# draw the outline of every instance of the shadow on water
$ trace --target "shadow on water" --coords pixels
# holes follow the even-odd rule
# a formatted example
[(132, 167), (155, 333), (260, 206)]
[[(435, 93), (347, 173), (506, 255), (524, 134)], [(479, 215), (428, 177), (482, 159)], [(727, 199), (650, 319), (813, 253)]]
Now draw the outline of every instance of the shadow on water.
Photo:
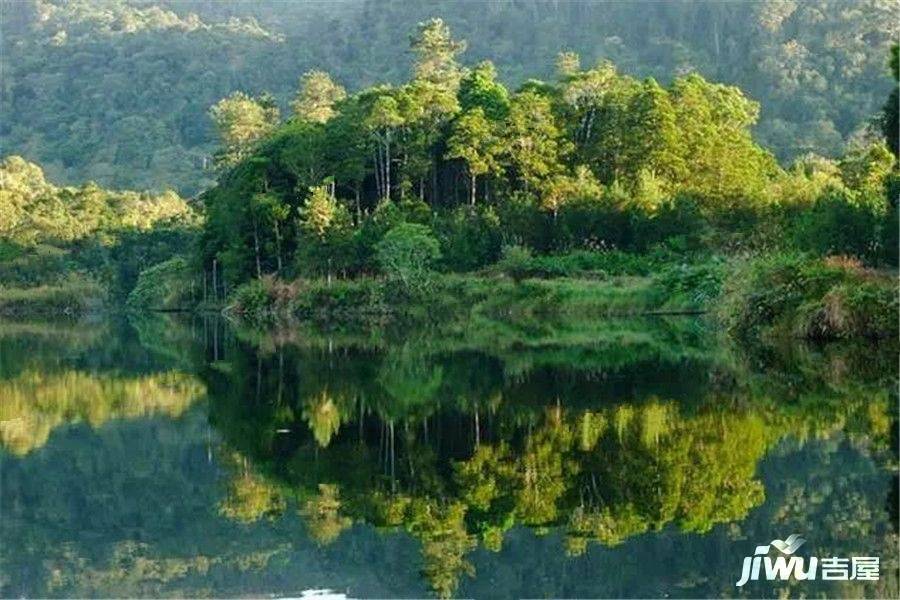
[[(487, 331), (290, 329), (262, 332), (237, 328), (219, 318), (149, 315), (127, 321), (0, 324), (0, 438), (2, 463), (0, 581), (2, 596), (296, 594), (307, 588), (332, 588), (352, 596), (631, 597), (802, 594), (895, 596), (897, 591), (896, 402), (896, 347), (827, 346), (735, 347), (696, 319), (616, 320)], [(797, 532), (809, 540), (803, 550), (809, 556), (881, 556), (881, 580), (871, 582), (759, 582), (735, 589), (743, 559), (756, 545)]]

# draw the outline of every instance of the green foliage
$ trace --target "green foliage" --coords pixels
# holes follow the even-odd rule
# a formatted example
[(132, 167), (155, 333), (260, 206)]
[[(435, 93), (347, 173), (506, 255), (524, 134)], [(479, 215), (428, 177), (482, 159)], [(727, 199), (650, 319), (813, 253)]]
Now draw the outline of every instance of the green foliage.
[[(762, 104), (759, 137), (783, 161), (814, 149), (832, 157), (882, 105), (891, 88), (884, 58), (895, 41), (890, 0), (813, 0), (805, 3), (745, 2), (722, 11), (719, 2), (672, 3), (649, 10), (640, 4), (562, 6), (537, 4), (527, 9), (492, 1), (489, 11), (470, 1), (448, 4), (435, 1), (385, 6), (368, 0), (357, 11), (329, 3), (287, 5), (273, 0), (228, 4), (189, 1), (137, 3), (111, 0), (102, 3), (54, 1), (7, 3), (3, 25), (2, 70), (10, 84), (0, 100), (5, 118), (0, 145), (44, 164), (54, 178), (67, 183), (94, 180), (107, 187), (139, 189), (172, 187), (189, 196), (212, 182), (207, 162), (214, 149), (215, 130), (205, 117), (209, 105), (239, 89), (252, 96), (269, 89), (284, 107), (294, 95), (298, 74), (320, 68), (355, 90), (372, 85), (375, 72), (387, 82), (402, 82), (411, 70), (424, 85), (454, 90), (463, 72), (456, 62), (465, 44), (450, 37), (447, 27), (468, 40), (471, 56), (492, 59), (510, 90), (532, 77), (550, 80), (554, 77), (553, 58), (563, 47), (582, 54), (586, 66), (601, 58), (614, 60), (626, 73), (667, 83), (678, 73), (696, 71), (711, 79), (738, 85)], [(411, 54), (403, 41), (419, 24)], [(346, 39), (366, 40), (348, 48)], [(571, 60), (568, 73), (579, 70)]]
[(761, 257), (735, 265), (724, 283), (722, 299), (718, 307), (719, 317), (732, 332), (745, 337), (790, 336), (820, 339), (831, 339), (847, 337), (897, 338), (897, 300), (895, 282), (890, 278), (867, 270), (851, 259), (834, 258), (822, 260), (795, 254), (776, 254)]
[[(308, 77), (328, 114), (290, 119), (251, 145), (246, 155), (202, 197), (207, 216), (201, 260), (205, 274), (220, 268), (224, 286), (234, 286), (264, 275), (357, 276), (376, 272), (377, 246), (389, 229), (405, 222), (432, 227), (441, 245), (442, 267), (456, 272), (481, 268), (497, 260), (502, 243), (526, 246), (537, 254), (594, 251), (649, 252), (661, 246), (676, 252), (727, 253), (797, 248), (821, 255), (837, 252), (864, 257), (870, 265), (886, 262), (883, 188), (892, 168), (888, 151), (880, 144), (856, 144), (837, 162), (806, 156), (786, 173), (750, 135), (761, 109), (735, 86), (711, 82), (696, 73), (676, 78), (666, 85), (620, 73), (609, 61), (587, 70), (568, 56), (558, 82), (527, 84), (511, 95), (497, 80), (493, 66), (485, 62), (466, 73), (455, 60), (465, 44), (454, 41), (444, 21), (422, 22), (411, 43), (417, 58), (414, 80), (400, 86), (378, 85), (343, 98), (323, 74)], [(611, 275), (626, 273), (614, 266), (593, 269)], [(465, 203), (479, 207), (465, 212)]]
[(399, 283), (402, 289), (412, 291), (425, 289), (429, 286), (431, 268), (441, 256), (440, 245), (429, 227), (417, 224), (404, 223), (391, 228), (375, 246), (377, 261), (382, 271), (391, 280)]
[(40, 314), (50, 314), (80, 315), (102, 311), (107, 300), (105, 289), (94, 281), (79, 275), (72, 274), (57, 283), (50, 285), (40, 285), (24, 288), (8, 288), (0, 285), (0, 314), (15, 315)]
[(278, 109), (266, 98), (252, 98), (242, 92), (235, 92), (211, 107), (209, 113), (219, 135), (222, 146), (221, 154), (217, 157), (217, 161), (224, 166), (231, 166), (248, 156), (255, 144), (271, 132), (278, 122)]
[(170, 191), (159, 195), (104, 190), (91, 183), (78, 188), (60, 188), (46, 181), (40, 168), (14, 155), (5, 159), (0, 166), (0, 213), (10, 217), (1, 221), (0, 230), (3, 240), (0, 256), (0, 285), (9, 286), (8, 294), (21, 287), (21, 298), (28, 297), (29, 289), (34, 287), (35, 310), (46, 312), (51, 305), (62, 311), (83, 311), (87, 303), (96, 308), (99, 303), (85, 299), (97, 297), (119, 302), (124, 300), (135, 284), (141, 271), (172, 256), (177, 252), (191, 251), (199, 219), (192, 206)]
[(186, 258), (176, 256), (153, 266), (141, 272), (134, 287), (128, 295), (127, 304), (130, 308), (137, 309), (168, 310), (185, 310), (192, 309), (200, 299), (200, 291), (196, 281), (196, 273)]
[(512, 245), (503, 246), (501, 257), (497, 264), (498, 269), (518, 283), (525, 278), (533, 274), (533, 259), (531, 251), (527, 247)]
[(301, 78), (299, 91), (291, 105), (295, 117), (321, 123), (328, 121), (335, 113), (333, 106), (347, 96), (344, 88), (334, 82), (328, 74), (322, 71), (314, 70), (308, 72)]
[[(883, 108), (881, 120), (881, 128), (888, 147), (896, 159), (900, 156), (900, 92), (895, 85)], [(900, 82), (900, 45), (895, 44), (891, 47), (890, 70), (895, 82)]]
[(876, 205), (855, 202), (844, 193), (832, 192), (817, 199), (812, 206), (798, 215), (791, 225), (791, 234), (796, 248), (823, 256), (835, 254), (851, 256), (876, 263), (881, 251), (879, 235), (880, 223), (883, 218), (883, 208)]
[(441, 243), (441, 265), (452, 271), (470, 271), (495, 262), (499, 255), (502, 236), (501, 221), (493, 207), (466, 207), (462, 206), (450, 211), (442, 212), (436, 215), (434, 226), (435, 232)]

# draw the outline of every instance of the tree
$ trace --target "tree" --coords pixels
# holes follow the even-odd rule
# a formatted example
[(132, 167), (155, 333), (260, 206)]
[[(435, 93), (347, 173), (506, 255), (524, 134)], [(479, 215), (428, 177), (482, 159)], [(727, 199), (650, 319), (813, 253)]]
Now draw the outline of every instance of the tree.
[(277, 195), (271, 192), (255, 194), (252, 199), (252, 210), (254, 216), (271, 227), (275, 241), (275, 251), (277, 267), (277, 273), (283, 273), (283, 226), (286, 222), (290, 214), (290, 207)]
[(641, 178), (649, 174), (662, 178), (663, 183), (675, 182), (684, 178), (684, 160), (680, 153), (675, 111), (668, 93), (652, 78), (643, 82), (639, 90), (631, 97), (624, 122), (625, 131), (623, 132), (621, 165), (622, 173), (627, 183), (633, 188)]
[(670, 92), (675, 111), (675, 121), (679, 134), (679, 148), (684, 160), (684, 175), (679, 187), (713, 201), (758, 198), (777, 166), (772, 156), (753, 142), (750, 130), (759, 115), (759, 104), (747, 99), (737, 87), (710, 83), (700, 76), (693, 74), (674, 81)]
[(423, 80), (455, 93), (458, 87), (462, 72), (456, 60), (457, 55), (466, 50), (466, 41), (457, 41), (453, 39), (449, 28), (441, 18), (433, 18), (425, 22), (419, 23), (417, 33), (410, 39), (410, 46), (416, 57), (414, 68), (414, 79)]
[(449, 159), (460, 159), (465, 163), (470, 179), (469, 201), (474, 206), (476, 199), (476, 177), (499, 171), (500, 166), (497, 159), (501, 149), (500, 141), (495, 132), (496, 127), (486, 118), (484, 111), (481, 107), (477, 107), (459, 116), (454, 122), (451, 134), (447, 143), (448, 148), (446, 156)]
[(334, 105), (347, 97), (344, 88), (333, 81), (327, 72), (316, 70), (305, 73), (300, 81), (300, 88), (291, 105), (295, 116), (299, 118), (321, 123), (327, 121), (335, 115)]
[(209, 113), (219, 134), (223, 148), (217, 156), (217, 162), (224, 166), (232, 166), (247, 156), (257, 142), (273, 131), (278, 121), (278, 111), (266, 97), (254, 99), (242, 92), (236, 92), (216, 103), (211, 109)]
[(309, 194), (299, 211), (300, 215), (301, 228), (308, 233), (323, 239), (328, 231), (334, 226), (338, 224), (341, 218), (341, 207), (331, 193), (327, 186), (322, 185), (309, 188)]
[(371, 95), (367, 97), (369, 101), (368, 113), (365, 118), (365, 125), (375, 143), (375, 176), (379, 199), (389, 200), (391, 196), (392, 185), (391, 178), (391, 165), (392, 161), (391, 146), (396, 136), (396, 131), (404, 122), (397, 99), (387, 90), (374, 90)]
[(581, 70), (580, 59), (579, 54), (569, 51), (561, 52), (557, 55), (556, 64), (557, 75), (561, 78), (571, 77), (576, 74)]
[[(410, 177), (419, 179), (420, 197), (424, 196), (424, 178), (430, 169), (431, 175), (431, 197), (433, 202), (437, 197), (439, 151), (436, 147), (444, 125), (459, 109), (457, 93), (463, 72), (455, 58), (467, 48), (465, 41), (454, 41), (448, 26), (439, 18), (419, 23), (416, 34), (410, 38), (410, 47), (415, 56), (413, 80), (408, 87), (408, 96), (416, 114), (407, 114), (408, 123), (413, 126), (410, 132), (411, 149), (407, 172)], [(425, 164), (430, 154), (431, 165)]]
[(561, 171), (561, 159), (568, 149), (568, 145), (562, 137), (548, 98), (529, 91), (515, 95), (512, 100), (508, 117), (505, 122), (502, 135), (503, 159), (512, 178), (521, 182), (526, 190), (539, 188), (544, 180), (551, 175)]
[(481, 108), (487, 118), (493, 121), (500, 121), (508, 115), (510, 101), (506, 88), (496, 80), (497, 74), (494, 65), (489, 61), (483, 61), (462, 79), (458, 93), (460, 108), (464, 111), (469, 111), (475, 108)]

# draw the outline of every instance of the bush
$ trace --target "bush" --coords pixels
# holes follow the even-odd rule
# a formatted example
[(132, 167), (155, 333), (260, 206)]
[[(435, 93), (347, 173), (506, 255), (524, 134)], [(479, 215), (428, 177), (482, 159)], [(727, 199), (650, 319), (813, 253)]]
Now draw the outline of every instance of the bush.
[(142, 271), (138, 276), (136, 285), (127, 298), (127, 305), (131, 308), (143, 308), (157, 310), (186, 310), (194, 307), (199, 300), (195, 281), (194, 272), (185, 258), (181, 257), (174, 257)]
[(470, 271), (495, 262), (499, 257), (501, 245), (500, 221), (492, 207), (460, 207), (452, 211), (442, 214), (437, 220), (435, 226), (437, 235), (441, 242), (442, 264), (446, 269), (453, 271)]
[(382, 271), (393, 282), (397, 283), (404, 291), (425, 290), (430, 284), (431, 267), (441, 256), (440, 247), (430, 228), (421, 224), (402, 223), (389, 230), (375, 247), (377, 261)]
[(229, 310), (251, 320), (264, 320), (273, 313), (273, 299), (270, 295), (266, 280), (253, 280), (237, 287), (231, 296)]
[(896, 336), (897, 301), (895, 284), (892, 278), (880, 276), (859, 266), (858, 262), (850, 260), (822, 260), (796, 254), (781, 254), (757, 258), (738, 265), (726, 280), (718, 312), (719, 317), (731, 332), (744, 338), (769, 335), (827, 339), (854, 337), (877, 337)]
[(796, 335), (810, 339), (843, 339), (856, 337), (875, 338), (896, 338), (898, 334), (898, 298), (895, 290), (888, 286), (882, 285), (875, 281), (860, 281), (851, 283), (842, 283), (832, 288), (821, 298), (806, 303), (799, 308), (796, 323)]
[(228, 310), (251, 322), (265, 322), (287, 317), (320, 318), (329, 319), (335, 317), (354, 319), (383, 314), (387, 311), (381, 282), (366, 277), (353, 280), (335, 280), (330, 283), (324, 280), (301, 280), (285, 282), (268, 276), (239, 286), (231, 297), (231, 303)]
[(641, 276), (649, 275), (672, 258), (662, 251), (651, 254), (639, 254), (614, 250), (600, 252), (583, 250), (560, 254), (533, 256), (528, 248), (520, 246), (505, 246), (502, 258), (496, 265), (501, 271), (518, 281), (525, 278), (585, 277), (595, 279), (626, 275)]
[(879, 227), (881, 219), (877, 205), (870, 203), (855, 203), (843, 193), (834, 192), (821, 198), (810, 208), (806, 208), (792, 220), (791, 229), (793, 242), (798, 249), (822, 256), (833, 254), (851, 255), (872, 262), (876, 261), (880, 253)]
[(692, 264), (684, 263), (672, 264), (663, 268), (657, 276), (657, 280), (665, 291), (668, 305), (701, 309), (720, 296), (726, 272), (725, 265), (722, 259), (717, 257), (711, 257), (701, 263)]
[(501, 272), (512, 278), (516, 283), (520, 282), (531, 274), (533, 270), (533, 258), (530, 250), (526, 247), (515, 245), (503, 246), (501, 258), (497, 265)]

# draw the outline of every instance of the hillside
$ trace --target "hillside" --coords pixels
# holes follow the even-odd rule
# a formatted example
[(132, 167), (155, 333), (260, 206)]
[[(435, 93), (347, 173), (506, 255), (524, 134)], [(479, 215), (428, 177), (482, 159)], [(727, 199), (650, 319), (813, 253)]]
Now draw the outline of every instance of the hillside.
[(552, 78), (558, 51), (579, 52), (586, 67), (608, 58), (625, 74), (654, 77), (663, 84), (694, 70), (709, 79), (737, 85), (762, 107), (753, 136), (783, 163), (809, 151), (837, 157), (878, 111), (891, 86), (884, 57), (897, 29), (890, 0), (829, 0), (728, 3), (695, 1), (674, 3), (422, 2), (413, 7), (403, 2), (215, 2), (194, 0), (73, 2), (68, 1), (1, 2), (2, 22), (0, 154), (18, 154), (41, 164), (51, 178), (65, 184), (93, 180), (104, 186), (135, 189), (172, 187), (189, 196), (211, 185), (215, 133), (206, 112), (217, 100), (238, 89), (254, 95), (269, 90), (286, 113), (301, 74), (314, 67), (327, 71), (351, 92), (379, 82), (401, 82), (409, 76), (412, 61), (406, 37), (419, 21), (441, 16), (469, 46), (461, 61), (468, 66), (490, 58), (507, 86), (516, 87), (528, 77)]

